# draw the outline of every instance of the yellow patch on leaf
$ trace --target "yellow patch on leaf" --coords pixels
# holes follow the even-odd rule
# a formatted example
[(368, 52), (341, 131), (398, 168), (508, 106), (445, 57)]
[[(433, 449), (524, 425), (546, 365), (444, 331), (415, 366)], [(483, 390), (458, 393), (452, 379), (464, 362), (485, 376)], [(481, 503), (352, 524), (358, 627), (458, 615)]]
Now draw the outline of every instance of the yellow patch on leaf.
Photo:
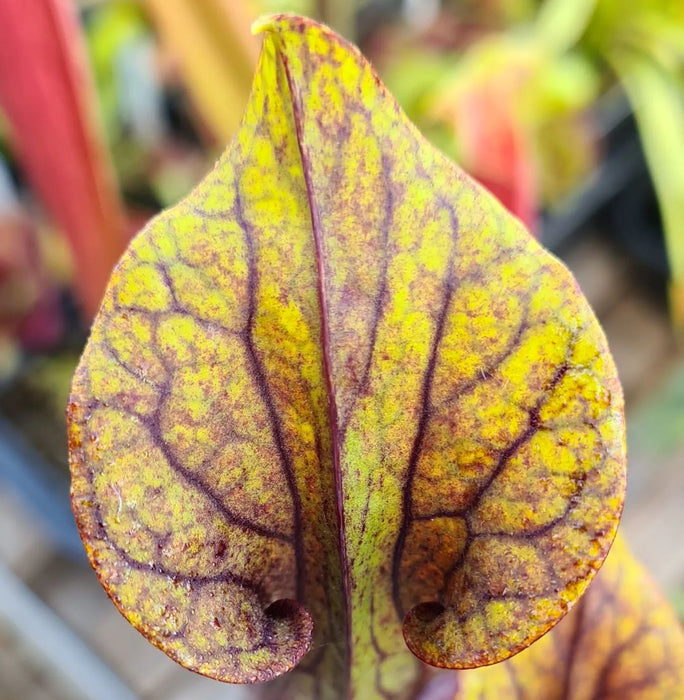
[(283, 15), (263, 19), (264, 47), (242, 127), (214, 170), (187, 199), (161, 215), (137, 236), (115, 271), (73, 384), (69, 410), (73, 504), (79, 526), (97, 573), (116, 605), (142, 633), (184, 666), (231, 683), (267, 680), (300, 665), (274, 689), (274, 697), (413, 698), (426, 673), (416, 657), (438, 667), (465, 668), (498, 662), (522, 650), (560, 620), (582, 593), (605, 557), (617, 527), (624, 493), (624, 436), (622, 394), (603, 334), (567, 269), (539, 246), (513, 217), (419, 135), (357, 50), (311, 20)]

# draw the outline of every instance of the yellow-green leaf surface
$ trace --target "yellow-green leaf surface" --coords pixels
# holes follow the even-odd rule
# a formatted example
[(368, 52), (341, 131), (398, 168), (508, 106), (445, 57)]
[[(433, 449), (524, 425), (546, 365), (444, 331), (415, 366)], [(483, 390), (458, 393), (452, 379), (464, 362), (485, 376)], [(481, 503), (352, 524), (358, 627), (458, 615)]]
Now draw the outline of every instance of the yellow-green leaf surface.
[(568, 271), (536, 243), (513, 217), (418, 135), (359, 52), (327, 29), (309, 20), (283, 15), (260, 21), (264, 47), (243, 125), (214, 170), (186, 200), (157, 218), (135, 238), (114, 274), (76, 375), (69, 409), (73, 507), (92, 562), (115, 604), (144, 635), (185, 666), (224, 681), (245, 682), (270, 679), (299, 664), (272, 697), (413, 698), (428, 669), (406, 650), (433, 666), (466, 668), (500, 661), (523, 649), (557, 622), (579, 597), (605, 557), (617, 527), (624, 492), (624, 440), (622, 394), (603, 334)]
[(635, 561), (624, 543), (618, 540), (600, 572), (582, 600), (556, 628), (532, 647), (514, 658), (501, 664), (458, 674), (459, 688), (453, 700), (499, 700), (505, 698), (560, 700), (678, 700), (684, 697), (684, 635), (675, 614), (641, 566)]

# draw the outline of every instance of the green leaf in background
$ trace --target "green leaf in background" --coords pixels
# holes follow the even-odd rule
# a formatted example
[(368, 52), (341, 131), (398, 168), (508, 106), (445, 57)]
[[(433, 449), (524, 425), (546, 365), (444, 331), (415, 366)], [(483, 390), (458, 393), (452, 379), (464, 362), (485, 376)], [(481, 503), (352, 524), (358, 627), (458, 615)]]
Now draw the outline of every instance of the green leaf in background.
[(674, 325), (681, 332), (684, 328), (684, 3), (678, 0), (600, 0), (582, 41), (583, 47), (607, 63), (614, 71), (624, 88), (633, 108), (641, 140), (659, 204), (671, 272), (670, 300)]
[(629, 56), (615, 56), (613, 63), (629, 97), (637, 122), (644, 150), (658, 198), (669, 260), (671, 279), (670, 294), (671, 310), (675, 326), (680, 332), (684, 331), (684, 96), (681, 83), (672, 72), (654, 62), (650, 57), (631, 53)]

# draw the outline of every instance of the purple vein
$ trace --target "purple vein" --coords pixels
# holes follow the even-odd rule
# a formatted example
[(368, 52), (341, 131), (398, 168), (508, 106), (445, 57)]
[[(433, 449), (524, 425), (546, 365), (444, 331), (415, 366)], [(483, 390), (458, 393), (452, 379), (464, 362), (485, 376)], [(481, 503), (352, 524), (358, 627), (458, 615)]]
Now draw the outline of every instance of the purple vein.
[(347, 651), (346, 655), (348, 679), (351, 672), (351, 651), (352, 645), (350, 583), (350, 574), (347, 553), (340, 457), (340, 440), (338, 411), (335, 399), (335, 389), (332, 374), (331, 343), (326, 304), (326, 276), (320, 216), (314, 197), (314, 190), (311, 178), (311, 163), (304, 147), (302, 128), (302, 109), (299, 103), (300, 96), (295, 85), (285, 56), (280, 52), (280, 57), (290, 93), (293, 118), (309, 207), (318, 269), (318, 287), (324, 372), (328, 401), (328, 411), (331, 434), (333, 466), (338, 523), (338, 544), (347, 627)]
[[(138, 420), (140, 424), (146, 428), (153, 443), (161, 451), (168, 463), (169, 467), (209, 500), (224, 519), (230, 525), (235, 526), (257, 535), (278, 540), (292, 545), (292, 538), (278, 531), (262, 526), (248, 518), (232, 511), (224, 502), (220, 495), (205, 482), (198, 474), (183, 466), (173, 453), (163, 436), (159, 420), (159, 410), (150, 417), (141, 414), (124, 406), (118, 405), (116, 409)], [(104, 408), (112, 408), (111, 406), (98, 400), (88, 402), (89, 409)], [(162, 400), (168, 392), (168, 384), (159, 388)]]
[[(383, 253), (380, 257), (380, 278), (377, 295), (375, 300), (367, 356), (362, 375), (354, 394), (353, 399), (341, 424), (340, 431), (343, 440), (353, 410), (361, 395), (367, 388), (369, 381), (374, 349), (376, 344), (379, 327), (384, 308), (384, 298), (387, 293), (389, 261), (388, 243), (389, 239), (389, 230), (393, 219), (395, 202), (391, 183), (386, 182), (386, 193), (381, 227), (382, 239), (381, 244)], [(387, 176), (391, 169), (388, 155), (382, 154), (382, 172)]]
[(432, 384), (437, 364), (438, 351), (443, 337), (448, 312), (454, 291), (453, 282), (451, 278), (453, 261), (449, 260), (447, 271), (449, 276), (445, 282), (445, 287), (442, 304), (439, 314), (421, 390), (421, 407), (418, 426), (409, 459), (408, 467), (403, 488), (403, 515), (393, 555), (393, 571), (392, 580), (394, 605), (400, 617), (404, 617), (400, 597), (400, 575), (401, 559), (409, 527), (413, 518), (412, 490), (413, 486), (413, 481), (422, 449), (428, 424), (430, 419), (430, 408)]
[(297, 488), (293, 465), (286, 444), (272, 393), (266, 377), (266, 373), (255, 347), (253, 335), (256, 310), (257, 284), (257, 264), (252, 225), (244, 218), (241, 196), (238, 190), (235, 197), (235, 217), (244, 232), (248, 261), (248, 310), (246, 331), (244, 337), (248, 356), (254, 372), (256, 384), (267, 412), (271, 429), (293, 504), (293, 533), (296, 574), (296, 589), (298, 602), (303, 600), (304, 586), (304, 578), (303, 573), (304, 559), (302, 535), (301, 499)]
[[(647, 625), (642, 621), (632, 633), (624, 640), (612, 648), (604, 660), (597, 679), (594, 693), (591, 700), (600, 700), (608, 695), (608, 689), (610, 675), (622, 654), (638, 643), (648, 631)], [(649, 680), (647, 676), (642, 682)], [(567, 693), (564, 698), (570, 697)]]
[(529, 321), (529, 308), (526, 308), (525, 314), (514, 335), (503, 350), (491, 360), (488, 366), (479, 370), (473, 377), (465, 381), (455, 389), (452, 393), (438, 408), (443, 408), (452, 405), (485, 381), (492, 378), (497, 372), (506, 360), (509, 359), (516, 349), (521, 345), (524, 334), (531, 327)]
[[(139, 571), (146, 571), (178, 581), (186, 582), (196, 586), (201, 586), (213, 583), (224, 582), (235, 584), (241, 588), (251, 591), (261, 599), (265, 598), (263, 589), (253, 581), (227, 570), (208, 575), (182, 573), (175, 570), (169, 569), (158, 562), (141, 562), (130, 555), (127, 550), (119, 546), (112, 537), (105, 523), (100, 504), (94, 498), (89, 508), (93, 519), (94, 531), (93, 535), (102, 541), (117, 554), (122, 561), (131, 569)], [(89, 467), (86, 472), (86, 478), (91, 489), (94, 494), (94, 472)], [(112, 596), (112, 590), (109, 586), (105, 586), (108, 595)], [(83, 523), (79, 521), (79, 528), (84, 534)], [(97, 571), (99, 577), (101, 571)]]
[(102, 538), (129, 568), (139, 571), (147, 571), (169, 579), (191, 584), (195, 586), (202, 586), (214, 583), (230, 583), (253, 593), (262, 600), (267, 599), (264, 590), (252, 581), (229, 570), (225, 570), (212, 575), (182, 573), (164, 566), (157, 562), (142, 562), (132, 557), (127, 551), (115, 543), (105, 528), (105, 533)]
[(581, 600), (575, 615), (574, 626), (568, 644), (561, 682), (561, 697), (565, 700), (570, 698), (570, 693), (572, 686), (572, 681), (576, 658), (580, 645), (581, 639), (584, 633), (584, 627), (586, 607), (585, 602)]
[(261, 525), (249, 519), (234, 512), (227, 507), (220, 495), (205, 482), (199, 475), (182, 465), (172, 452), (163, 436), (159, 421), (159, 417), (157, 413), (152, 420), (143, 419), (141, 422), (147, 427), (153, 442), (163, 454), (172, 470), (182, 477), (200, 493), (210, 500), (216, 509), (230, 525), (236, 526), (253, 534), (282, 541), (291, 544), (291, 538), (284, 534)]
[[(472, 532), (472, 517), (478, 506), (493, 483), (505, 469), (511, 459), (534, 435), (540, 428), (539, 413), (549, 395), (566, 374), (569, 368), (569, 364), (565, 363), (557, 369), (549, 383), (544, 394), (528, 412), (529, 416), (529, 422), (527, 427), (510, 446), (502, 452), (495, 468), (480, 487), (468, 505), (461, 509), (451, 512), (444, 512), (441, 517), (464, 517), (467, 535), (464, 547), (455, 562), (450, 566), (445, 575), (445, 584), (441, 592), (443, 596), (449, 579), (460, 569), (468, 555), (475, 536)], [(539, 535), (543, 534), (546, 526), (543, 526)], [(569, 506), (565, 517), (570, 513), (571, 507)]]
[(541, 409), (552, 392), (568, 371), (570, 365), (566, 362), (559, 366), (545, 389), (544, 393), (532, 408), (528, 410), (529, 420), (528, 425), (524, 432), (501, 454), (497, 465), (481, 486), (475, 496), (465, 510), (467, 515), (473, 513), (482, 500), (492, 484), (502, 473), (511, 459), (540, 429), (540, 413)]

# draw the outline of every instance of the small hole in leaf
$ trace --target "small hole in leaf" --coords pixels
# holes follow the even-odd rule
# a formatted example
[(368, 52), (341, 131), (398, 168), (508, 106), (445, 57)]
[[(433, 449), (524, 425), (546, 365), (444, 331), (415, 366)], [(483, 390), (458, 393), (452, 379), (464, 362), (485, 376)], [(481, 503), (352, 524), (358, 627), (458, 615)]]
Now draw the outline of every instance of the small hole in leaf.
[(416, 606), (411, 612), (414, 617), (421, 622), (425, 623), (429, 623), (433, 621), (445, 612), (445, 608), (441, 603), (434, 601), (436, 602), (425, 602)]
[(281, 620), (292, 619), (296, 617), (301, 606), (297, 601), (289, 599), (279, 599), (270, 604), (265, 611), (265, 615), (274, 620)]

